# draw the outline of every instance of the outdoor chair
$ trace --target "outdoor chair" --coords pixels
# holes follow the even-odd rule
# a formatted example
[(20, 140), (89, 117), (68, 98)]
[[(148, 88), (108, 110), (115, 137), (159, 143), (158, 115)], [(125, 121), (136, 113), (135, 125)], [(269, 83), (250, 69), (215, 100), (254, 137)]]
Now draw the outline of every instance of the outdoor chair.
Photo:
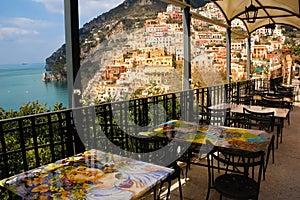
[[(289, 109), (287, 116), (288, 125), (290, 125), (290, 114), (291, 108), (289, 103), (284, 101), (283, 97), (277, 97), (271, 96), (273, 97), (268, 96), (264, 96), (266, 97), (263, 97), (260, 103), (261, 106), (267, 107), (280, 108), (284, 108)], [(282, 129), (284, 125), (281, 119), (274, 119), (274, 127), (278, 128), (277, 129), (277, 137), (280, 137), (280, 141), (282, 141)], [(278, 148), (278, 139), (276, 143), (276, 148)]]
[[(164, 165), (164, 159), (168, 159), (168, 157), (171, 153), (175, 153), (175, 152), (172, 146), (168, 147), (169, 142), (169, 138), (157, 137), (146, 137), (130, 136), (131, 145), (131, 151), (137, 153), (137, 157), (143, 161), (153, 163), (159, 165)], [(180, 199), (183, 199), (181, 181), (182, 168), (177, 164), (177, 160), (174, 161), (167, 166), (175, 170), (173, 174), (168, 177), (167, 179), (162, 182), (160, 186), (158, 195), (156, 195), (156, 189), (154, 195), (154, 199), (160, 199), (160, 196), (164, 183), (168, 183), (167, 194), (166, 199), (169, 199), (170, 194), (171, 190), (171, 185), (173, 180), (177, 180), (179, 185)], [(159, 149), (163, 148), (167, 146), (168, 148), (164, 150)]]
[[(215, 189), (220, 195), (221, 200), (223, 196), (231, 199), (258, 199), (260, 189), (260, 185), (264, 164), (264, 152), (261, 151), (257, 152), (252, 152), (241, 150), (219, 147), (215, 146), (209, 153), (207, 161), (208, 169), (208, 189), (206, 199), (207, 200), (209, 199), (211, 189)], [(218, 164), (222, 164), (223, 168), (220, 168)]]
[(284, 108), (284, 104), (283, 97), (275, 96), (263, 96), (260, 102), (259, 103), (260, 106), (278, 108)]
[(269, 92), (269, 90), (267, 89), (258, 89), (260, 90), (256, 90), (252, 93), (255, 95), (263, 96), (265, 94)]
[(253, 95), (241, 95), (243, 96), (239, 96), (238, 100), (238, 104), (247, 105), (251, 105), (253, 100)]
[(276, 93), (271, 94), (273, 93), (270, 94), (270, 93), (267, 94), (266, 94), (261, 98), (263, 99), (264, 98), (268, 100), (272, 100), (283, 101), (283, 97), (278, 95), (276, 95)]
[(282, 85), (278, 85), (276, 89), (278, 91), (288, 91), (292, 92), (294, 89), (294, 87), (287, 87)]
[[(270, 144), (268, 147), (265, 163), (263, 177), (265, 180), (265, 174), (268, 164), (271, 151), (272, 151), (272, 163), (276, 162), (275, 161), (274, 150), (275, 142), (274, 127), (274, 112), (264, 112), (260, 111), (258, 112), (250, 110), (244, 107), (243, 109), (244, 121), (244, 128), (250, 129), (254, 129), (263, 130), (271, 134), (272, 134), (272, 136)], [(278, 135), (277, 138), (276, 136), (278, 143)]]
[[(284, 97), (292, 99), (293, 102), (295, 98), (294, 88), (289, 88), (281, 87), (277, 89), (275, 93), (276, 95), (280, 97)], [(291, 109), (293, 105), (294, 104), (291, 104)]]

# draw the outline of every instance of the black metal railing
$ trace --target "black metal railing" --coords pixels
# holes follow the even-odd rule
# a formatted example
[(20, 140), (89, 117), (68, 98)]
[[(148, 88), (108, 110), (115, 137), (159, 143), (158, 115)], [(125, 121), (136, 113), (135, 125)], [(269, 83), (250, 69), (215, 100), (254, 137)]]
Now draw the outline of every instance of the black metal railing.
[[(94, 106), (90, 106), (27, 116), (9, 119), (0, 120), (0, 179), (4, 178), (41, 166), (86, 150), (94, 148), (121, 154), (129, 150), (129, 140), (128, 133), (133, 134), (147, 130), (149, 126), (154, 126), (171, 119), (192, 120), (198, 120), (198, 105), (208, 106), (225, 102), (230, 102), (239, 95), (251, 93), (262, 84), (261, 80), (250, 80), (211, 87), (206, 87), (137, 99), (102, 104)], [(8, 199), (8, 192), (2, 188), (0, 198), (3, 199)]]

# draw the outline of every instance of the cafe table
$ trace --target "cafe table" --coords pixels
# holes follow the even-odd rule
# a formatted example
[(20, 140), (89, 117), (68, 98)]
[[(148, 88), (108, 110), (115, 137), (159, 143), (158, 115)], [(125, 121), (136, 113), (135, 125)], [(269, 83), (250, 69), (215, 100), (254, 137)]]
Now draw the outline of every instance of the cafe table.
[[(204, 125), (200, 125), (196, 123), (189, 122), (178, 120), (171, 120), (164, 123), (155, 128), (151, 131), (147, 132), (140, 132), (141, 135), (147, 135), (154, 137), (170, 137), (172, 140), (188, 142), (195, 144), (207, 144), (208, 142), (213, 145), (223, 147), (248, 151), (266, 151), (270, 143), (273, 135), (266, 132), (267, 131), (250, 129), (249, 129), (222, 126)], [(172, 135), (169, 135), (171, 131)]]
[[(181, 143), (185, 145), (188, 143), (192, 149), (194, 148), (198, 150), (199, 155), (207, 153), (215, 146), (233, 149), (255, 152), (262, 152), (266, 157), (266, 162), (265, 169), (267, 167), (270, 151), (270, 145), (272, 142), (273, 135), (265, 131), (261, 130), (256, 130), (222, 126), (204, 125), (199, 125), (198, 123), (188, 122), (180, 120), (171, 120), (161, 124), (146, 132), (140, 132), (139, 135), (150, 137), (157, 137), (158, 139), (161, 137), (168, 137), (171, 141), (176, 142), (176, 146), (180, 146)], [(188, 165), (193, 164), (204, 166), (208, 166), (202, 163), (200, 159), (190, 159)]]
[(212, 106), (211, 106), (208, 108), (215, 109), (219, 109), (230, 108), (230, 111), (234, 113), (243, 113), (243, 109), (244, 107), (250, 110), (252, 110), (258, 112), (274, 112), (274, 117), (284, 119), (286, 118), (289, 112), (289, 109), (285, 108), (266, 107), (265, 106), (251, 105), (236, 104), (230, 103), (223, 103)]
[[(282, 101), (287, 103), (291, 105), (294, 103), (294, 99), (289, 97), (283, 97), (282, 100), (279, 100), (275, 99), (278, 101)], [(263, 96), (259, 95), (255, 94), (257, 95), (253, 95), (252, 98), (252, 99), (254, 102), (261, 101), (263, 98)]]
[[(286, 119), (287, 118), (290, 111), (289, 109), (285, 108), (267, 107), (255, 105), (246, 105), (240, 104), (227, 103), (223, 103), (212, 106), (209, 107), (215, 109), (226, 108), (230, 108), (230, 112), (233, 113), (237, 113), (241, 114), (243, 113), (243, 109), (244, 107), (248, 109), (249, 110), (257, 112), (274, 112), (274, 117), (280, 122), (275, 124), (277, 127), (277, 135), (280, 135), (280, 143), (282, 143), (282, 138), (284, 123), (284, 119)], [(277, 149), (278, 147), (278, 141), (277, 143)]]
[(122, 200), (137, 199), (147, 192), (154, 188), (175, 171), (166, 167), (140, 161), (126, 157), (93, 149), (77, 155), (57, 161), (57, 162), (42, 166), (38, 168), (1, 180), (0, 185), (10, 190), (25, 199), (34, 199), (81, 200)]

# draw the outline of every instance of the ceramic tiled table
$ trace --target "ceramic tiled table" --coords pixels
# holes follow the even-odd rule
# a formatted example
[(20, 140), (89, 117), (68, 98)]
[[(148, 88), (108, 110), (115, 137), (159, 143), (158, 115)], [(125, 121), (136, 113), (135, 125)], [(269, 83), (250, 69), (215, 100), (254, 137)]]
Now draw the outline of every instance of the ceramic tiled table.
[[(197, 144), (205, 144), (208, 142), (216, 146), (231, 148), (239, 149), (249, 151), (266, 151), (273, 135), (261, 130), (257, 130), (237, 128), (227, 127), (223, 126), (217, 127), (218, 126), (207, 125), (201, 126), (195, 123), (187, 123), (183, 121), (176, 120), (172, 120), (167, 122), (163, 125), (154, 129), (152, 135), (155, 136), (155, 135), (160, 136), (167, 135), (170, 131), (174, 132), (172, 139), (179, 141), (183, 141), (192, 143)], [(152, 132), (148, 132), (149, 135)]]
[[(199, 125), (198, 123), (194, 123), (177, 120), (171, 120), (153, 129), (152, 131), (139, 133), (145, 136), (147, 135), (153, 137), (168, 137), (178, 144), (184, 144), (189, 143), (192, 148), (196, 147), (199, 152), (199, 157), (202, 154), (206, 154), (215, 146), (226, 148), (255, 152), (260, 152), (266, 156), (266, 162), (265, 167), (266, 169), (270, 154), (270, 146), (272, 143), (273, 135), (265, 131), (261, 130), (246, 129), (221, 126), (203, 125)], [(189, 163), (203, 166), (207, 166), (198, 159), (194, 160), (193, 158)]]
[(2, 180), (0, 185), (14, 192), (25, 199), (57, 199), (62, 200), (77, 199), (94, 200), (98, 199), (103, 200), (117, 200), (136, 199), (141, 196), (146, 192), (150, 190), (173, 173), (173, 169), (148, 163), (117, 155), (96, 150), (91, 150), (84, 153), (68, 158), (34, 169), (12, 177)]
[[(285, 108), (266, 107), (253, 105), (232, 104), (227, 103), (223, 103), (216, 105), (210, 107), (213, 108), (230, 108), (230, 112), (234, 113), (238, 113), (242, 114), (243, 112), (243, 108), (246, 108), (251, 111), (260, 112), (274, 112), (274, 117), (278, 119), (279, 123), (277, 123), (277, 133), (278, 137), (280, 134), (280, 141), (282, 144), (282, 138), (284, 123), (284, 119), (286, 119), (287, 118), (290, 111), (289, 109)], [(278, 141), (277, 143), (277, 149), (278, 147)]]

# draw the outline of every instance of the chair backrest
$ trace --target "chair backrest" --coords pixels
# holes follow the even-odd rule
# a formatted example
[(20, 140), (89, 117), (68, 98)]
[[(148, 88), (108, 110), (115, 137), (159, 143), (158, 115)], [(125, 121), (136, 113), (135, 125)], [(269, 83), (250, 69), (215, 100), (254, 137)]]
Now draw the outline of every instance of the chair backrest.
[(209, 124), (217, 126), (230, 126), (230, 108), (222, 108), (218, 109), (212, 108), (208, 108), (208, 118)]
[(132, 148), (131, 150), (136, 153), (147, 153), (155, 151), (167, 145), (169, 141), (167, 138), (160, 137), (162, 138), (155, 137), (137, 136), (130, 136), (130, 139)]
[(277, 96), (285, 97), (292, 98), (294, 97), (293, 89), (277, 89), (275, 93), (277, 94)]
[(278, 86), (277, 86), (276, 90), (279, 91), (288, 91), (292, 92), (294, 89), (294, 87), (288, 87), (280, 85)]
[(244, 96), (240, 96), (238, 99), (238, 104), (246, 105), (250, 105), (251, 104), (253, 100), (253, 96), (251, 95), (248, 95)]
[(264, 130), (268, 132), (272, 132), (274, 129), (274, 111), (271, 112), (255, 111), (250, 110), (244, 107), (243, 109), (244, 119), (244, 124), (245, 128), (251, 129), (255, 129)]
[(160, 159), (162, 159), (170, 152), (166, 151), (156, 151), (167, 145), (169, 142), (168, 138), (158, 137), (151, 137), (135, 136), (131, 136), (130, 134), (130, 146), (131, 152), (137, 153), (136, 155), (136, 159), (139, 159), (148, 162), (159, 164)]
[[(208, 181), (209, 187), (213, 188), (215, 179), (220, 175), (217, 174), (240, 174), (244, 175), (245, 179), (250, 178), (257, 182), (258, 186), (256, 193), (254, 194), (256, 199), (258, 198), (260, 184), (263, 170), (264, 162), (264, 151), (253, 152), (242, 150), (214, 146), (214, 147), (209, 153), (207, 158), (208, 172)], [(234, 194), (238, 191), (229, 191)], [(247, 180), (243, 183), (247, 184)], [(223, 171), (225, 173), (219, 173)], [(247, 187), (247, 185), (244, 186)]]
[(131, 152), (138, 153), (136, 154), (137, 158), (136, 159), (142, 160), (144, 161), (162, 165), (168, 164), (170, 164), (163, 161), (167, 159), (173, 162), (173, 161), (182, 159), (182, 157), (184, 157), (186, 152), (189, 147), (190, 142), (186, 144), (184, 141), (178, 140), (174, 140), (167, 137), (154, 136), (148, 137), (138, 136), (134, 136), (130, 135), (130, 148)]
[(263, 89), (265, 90), (259, 89), (261, 90), (256, 90), (252, 93), (255, 95), (258, 95), (262, 96), (270, 91), (267, 89)]
[(280, 96), (271, 94), (267, 94), (262, 97), (269, 100), (281, 100), (282, 102), (283, 98), (284, 97)]
[(263, 97), (262, 98), (262, 99), (259, 104), (262, 106), (269, 107), (283, 108), (284, 106), (284, 104), (283, 97), (275, 96), (271, 97), (269, 96), (265, 96)]

